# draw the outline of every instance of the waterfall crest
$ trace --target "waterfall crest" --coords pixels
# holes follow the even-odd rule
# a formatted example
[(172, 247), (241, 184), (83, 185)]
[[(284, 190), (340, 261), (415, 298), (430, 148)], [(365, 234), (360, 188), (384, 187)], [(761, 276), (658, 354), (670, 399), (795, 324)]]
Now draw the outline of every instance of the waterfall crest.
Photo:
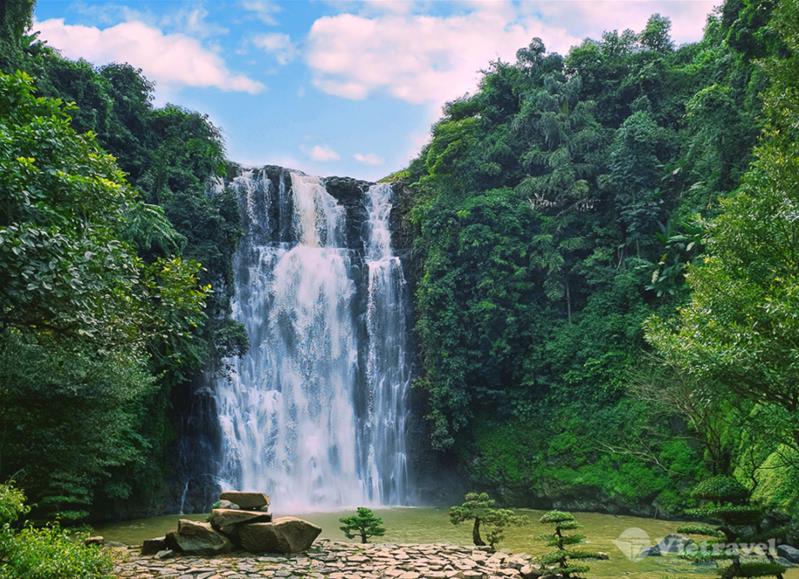
[[(400, 504), (406, 501), (407, 483), (405, 428), (409, 374), (407, 365), (405, 287), (400, 259), (392, 255), (389, 221), (392, 192), (389, 185), (372, 185), (359, 201), (365, 215), (362, 247), (346, 247), (347, 211), (326, 189), (322, 179), (296, 172), (281, 172), (276, 181), (263, 170), (243, 172), (228, 185), (237, 191), (245, 236), (234, 259), (235, 288), (232, 315), (246, 326), (251, 350), (239, 359), (227, 360), (231, 371), (217, 383), (215, 393), (223, 442), (220, 478), (223, 485), (270, 492), (280, 509), (295, 512), (367, 504)], [(358, 308), (365, 294), (365, 316)]]

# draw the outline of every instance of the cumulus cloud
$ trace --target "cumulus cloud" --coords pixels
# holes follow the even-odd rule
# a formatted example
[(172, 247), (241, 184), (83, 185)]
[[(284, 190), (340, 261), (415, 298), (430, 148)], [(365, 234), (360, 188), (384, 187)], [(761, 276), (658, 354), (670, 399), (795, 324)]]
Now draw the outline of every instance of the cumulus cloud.
[(359, 163), (370, 166), (378, 166), (383, 164), (384, 162), (383, 158), (374, 153), (368, 153), (364, 154), (360, 153), (354, 153), (353, 158)]
[(351, 99), (361, 99), (376, 91), (383, 91), (397, 98), (413, 103), (442, 103), (474, 89), (480, 71), (493, 59), (513, 60), (518, 47), (527, 45), (533, 36), (548, 35), (557, 46), (567, 46), (578, 41), (564, 29), (552, 26), (546, 28), (539, 22), (522, 23), (514, 20), (514, 5), (503, 2), (495, 2), (467, 13), (444, 16), (386, 14), (372, 17), (353, 14), (341, 14), (316, 20), (311, 29), (308, 40), (308, 63), (314, 72), (314, 81), (317, 87), (328, 93)]
[(241, 8), (251, 13), (256, 18), (265, 24), (270, 25), (276, 25), (277, 23), (276, 15), (281, 11), (281, 7), (276, 3), (270, 0), (242, 0), (240, 3)]
[(63, 19), (50, 19), (34, 24), (41, 33), (41, 38), (70, 58), (83, 58), (95, 64), (104, 64), (112, 62), (126, 62), (141, 69), (148, 78), (156, 82), (159, 88), (170, 89), (184, 86), (197, 87), (214, 87), (224, 91), (243, 92), (254, 94), (263, 91), (264, 85), (246, 76), (230, 72), (220, 56), (204, 47), (196, 39), (181, 33), (166, 34), (156, 27), (137, 21), (125, 22), (106, 28), (65, 24)]
[(324, 145), (314, 145), (311, 149), (306, 151), (308, 155), (312, 160), (320, 162), (326, 162), (339, 160), (340, 156), (336, 151), (329, 147)]
[(293, 42), (288, 34), (280, 33), (269, 33), (255, 36), (252, 41), (255, 45), (273, 56), (278, 64), (285, 65), (295, 59), (299, 54), (299, 50)]
[(532, 37), (541, 37), (549, 51), (564, 52), (587, 36), (597, 37), (606, 29), (631, 28), (641, 30), (650, 14), (658, 12), (673, 19), (673, 37), (678, 42), (700, 39), (706, 15), (713, 8), (714, 0), (669, 0), (636, 2), (627, 0), (573, 1), (527, 0), (517, 3), (506, 0), (473, 0), (461, 3), (450, 15), (427, 15), (412, 11), (388, 10), (398, 5), (391, 2), (359, 2), (348, 12), (316, 19), (308, 36), (307, 61), (313, 72), (315, 85), (324, 92), (349, 99), (363, 99), (374, 93), (385, 93), (410, 103), (439, 105), (475, 89), (480, 69), (485, 69), (491, 60), (514, 61), (517, 48), (528, 45)]
[(521, 0), (519, 12), (524, 15), (538, 18), (547, 23), (569, 22), (569, 29), (582, 38), (588, 37), (597, 38), (605, 31), (631, 29), (637, 31), (642, 30), (651, 15), (657, 13), (670, 18), (672, 22), (672, 38), (678, 43), (699, 40), (708, 15), (721, 0), (573, 0), (566, 2), (553, 2), (549, 0)]

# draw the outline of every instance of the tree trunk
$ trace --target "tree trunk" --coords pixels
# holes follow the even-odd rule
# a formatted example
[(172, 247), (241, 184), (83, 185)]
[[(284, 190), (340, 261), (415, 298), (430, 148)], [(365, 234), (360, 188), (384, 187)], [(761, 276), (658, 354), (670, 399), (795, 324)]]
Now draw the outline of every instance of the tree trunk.
[(572, 322), (572, 313), (571, 302), (570, 287), (569, 282), (567, 277), (565, 284), (565, 288), (567, 307), (567, 311), (568, 323), (571, 324)]
[(479, 517), (475, 517), (474, 522), (472, 536), (473, 534), (473, 541), (474, 545), (479, 546), (483, 546), (486, 544), (482, 539), (480, 532), (480, 524), (481, 522)]
[(366, 532), (363, 530), (360, 531), (361, 539), (361, 543), (364, 544), (368, 543), (368, 538)]

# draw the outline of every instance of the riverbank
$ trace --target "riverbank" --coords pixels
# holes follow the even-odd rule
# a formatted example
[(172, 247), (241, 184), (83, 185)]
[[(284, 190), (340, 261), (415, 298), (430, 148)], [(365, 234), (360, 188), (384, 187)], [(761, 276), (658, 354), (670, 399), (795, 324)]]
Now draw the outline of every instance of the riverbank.
[(213, 557), (179, 556), (162, 560), (154, 556), (141, 556), (136, 547), (114, 548), (115, 575), (124, 578), (171, 577), (186, 579), (208, 579), (262, 577), (297, 577), (343, 579), (368, 579), (382, 577), (402, 579), (443, 579), (450, 578), (473, 579), (522, 579), (530, 575), (537, 568), (531, 565), (529, 556), (503, 553), (490, 553), (483, 549), (476, 549), (448, 544), (403, 545), (382, 543), (364, 545), (322, 540), (306, 552), (296, 555), (257, 555), (242, 553)]

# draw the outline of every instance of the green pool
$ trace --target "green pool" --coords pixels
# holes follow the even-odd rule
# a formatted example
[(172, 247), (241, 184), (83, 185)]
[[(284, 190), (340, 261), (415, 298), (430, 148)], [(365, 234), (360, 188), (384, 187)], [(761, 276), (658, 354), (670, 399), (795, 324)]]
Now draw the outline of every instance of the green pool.
[[(591, 562), (589, 577), (634, 577), (640, 579), (708, 578), (716, 576), (711, 569), (698, 567), (674, 557), (648, 558), (639, 562), (630, 561), (614, 543), (626, 530), (638, 529), (637, 536), (644, 532), (654, 541), (676, 530), (680, 522), (635, 517), (590, 513), (574, 513), (584, 528), (580, 531), (587, 536), (591, 549), (604, 551), (610, 554), (611, 560)], [(387, 532), (380, 542), (412, 543), (446, 542), (467, 545), (471, 543), (470, 526), (452, 526), (445, 508), (404, 508), (376, 509), (376, 513), (384, 519)], [(175, 528), (179, 515), (163, 516), (97, 526), (96, 530), (108, 540), (138, 545), (143, 539), (161, 535)], [(526, 525), (508, 530), (501, 548), (536, 555), (547, 550), (537, 538), (546, 528), (536, 522), (543, 511), (517, 509), (518, 513), (526, 515), (530, 519)], [(321, 512), (300, 515), (322, 527), (322, 537), (338, 540), (346, 540), (339, 530), (338, 519), (343, 513)], [(785, 579), (799, 579), (799, 569), (791, 569)], [(204, 519), (204, 515), (186, 515), (185, 518)], [(277, 516), (291, 514), (276, 512)]]

